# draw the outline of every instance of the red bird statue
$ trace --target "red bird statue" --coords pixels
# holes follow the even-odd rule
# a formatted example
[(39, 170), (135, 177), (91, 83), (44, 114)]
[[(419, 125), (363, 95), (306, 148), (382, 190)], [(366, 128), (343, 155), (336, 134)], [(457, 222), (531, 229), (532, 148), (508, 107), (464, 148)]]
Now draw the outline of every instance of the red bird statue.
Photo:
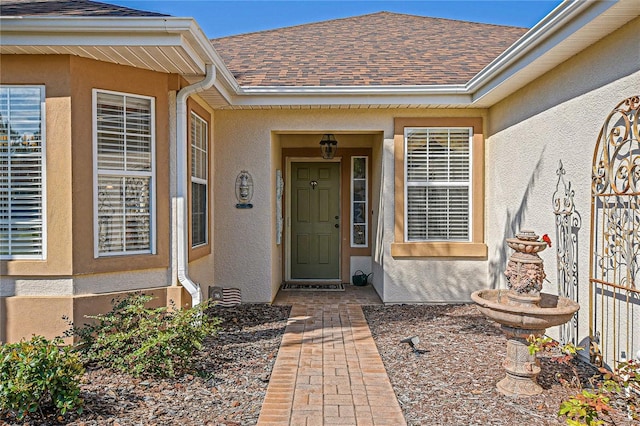
[(552, 247), (552, 243), (550, 238), (547, 233), (542, 236), (542, 240), (547, 243), (549, 247)]

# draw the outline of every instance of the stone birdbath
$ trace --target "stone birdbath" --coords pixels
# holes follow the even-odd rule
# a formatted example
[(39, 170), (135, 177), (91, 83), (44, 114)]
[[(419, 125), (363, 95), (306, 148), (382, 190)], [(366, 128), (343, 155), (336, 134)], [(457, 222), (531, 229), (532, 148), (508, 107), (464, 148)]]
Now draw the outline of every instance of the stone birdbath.
[(536, 356), (529, 353), (527, 338), (531, 335), (538, 337), (543, 335), (547, 328), (563, 324), (569, 321), (581, 306), (570, 299), (541, 292), (545, 276), (543, 262), (538, 253), (547, 248), (547, 243), (539, 240), (539, 236), (531, 231), (522, 231), (513, 238), (506, 239), (507, 245), (515, 251), (510, 258), (505, 273), (508, 283), (508, 290), (500, 289), (480, 290), (472, 293), (471, 297), (482, 314), (500, 324), (508, 339), (506, 358), (503, 363), (507, 376), (496, 384), (499, 393), (512, 397), (537, 395), (544, 391), (535, 380), (540, 372), (540, 364)]

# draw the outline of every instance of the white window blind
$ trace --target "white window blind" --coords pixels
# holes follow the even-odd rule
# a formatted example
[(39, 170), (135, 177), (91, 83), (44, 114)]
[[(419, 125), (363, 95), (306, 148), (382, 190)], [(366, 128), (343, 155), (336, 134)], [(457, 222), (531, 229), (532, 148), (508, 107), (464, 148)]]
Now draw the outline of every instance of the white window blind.
[(152, 98), (94, 90), (94, 139), (95, 221), (95, 257), (113, 255), (151, 253), (155, 252), (155, 208), (154, 189), (155, 185), (154, 156), (155, 136), (154, 103)]
[(0, 259), (46, 259), (46, 239), (45, 202), (46, 198), (45, 165), (44, 86), (0, 86)]
[(192, 218), (192, 247), (199, 246), (207, 243), (207, 235), (208, 199), (207, 195), (208, 181), (208, 123), (196, 114), (191, 112), (191, 184), (192, 190), (191, 194)]
[(405, 204), (405, 240), (410, 242), (415, 241), (470, 241), (471, 187), (471, 152), (472, 128), (405, 128), (405, 135)]

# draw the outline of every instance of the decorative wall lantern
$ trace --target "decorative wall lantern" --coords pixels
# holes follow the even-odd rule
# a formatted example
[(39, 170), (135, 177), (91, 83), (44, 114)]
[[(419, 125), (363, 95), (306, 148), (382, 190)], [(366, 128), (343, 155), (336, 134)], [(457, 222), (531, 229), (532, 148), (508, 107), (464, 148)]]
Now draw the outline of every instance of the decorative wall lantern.
[(337, 150), (337, 143), (338, 143), (333, 134), (324, 134), (320, 142), (321, 147), (322, 159), (333, 159), (335, 154)]
[(236, 197), (238, 201), (238, 204), (236, 204), (236, 208), (252, 208), (253, 206), (250, 202), (253, 196), (253, 180), (250, 174), (246, 170), (242, 170), (237, 176), (235, 185)]

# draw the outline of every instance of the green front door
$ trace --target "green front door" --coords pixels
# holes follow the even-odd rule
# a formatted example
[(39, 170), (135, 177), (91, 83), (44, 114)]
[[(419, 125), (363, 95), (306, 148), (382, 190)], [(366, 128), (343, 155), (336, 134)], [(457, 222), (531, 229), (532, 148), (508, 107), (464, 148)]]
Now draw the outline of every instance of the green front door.
[(339, 195), (340, 189), (340, 164), (336, 162), (303, 162), (291, 164), (291, 280), (316, 279), (339, 279), (340, 215)]

